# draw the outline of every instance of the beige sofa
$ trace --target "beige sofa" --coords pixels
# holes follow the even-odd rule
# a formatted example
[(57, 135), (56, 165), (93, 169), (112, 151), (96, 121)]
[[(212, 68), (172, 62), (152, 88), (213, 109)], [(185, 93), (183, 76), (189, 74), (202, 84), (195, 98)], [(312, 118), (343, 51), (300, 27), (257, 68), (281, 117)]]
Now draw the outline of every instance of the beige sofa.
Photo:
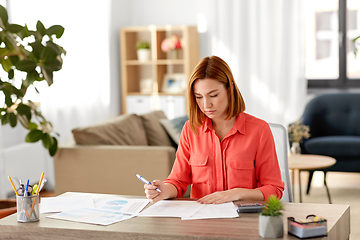
[[(176, 146), (181, 128), (176, 129), (170, 120), (167, 120), (163, 112), (159, 111), (155, 111), (140, 116), (133, 114), (121, 115), (106, 122), (93, 126), (73, 129), (73, 135), (76, 143), (65, 145), (60, 145), (57, 153), (54, 158), (55, 182), (55, 194), (58, 195), (68, 191), (116, 194), (131, 195), (144, 195), (143, 183), (136, 178), (135, 174), (139, 174), (148, 180), (158, 179), (162, 180), (166, 179), (171, 170), (175, 158)], [(184, 117), (181, 122), (187, 121)]]

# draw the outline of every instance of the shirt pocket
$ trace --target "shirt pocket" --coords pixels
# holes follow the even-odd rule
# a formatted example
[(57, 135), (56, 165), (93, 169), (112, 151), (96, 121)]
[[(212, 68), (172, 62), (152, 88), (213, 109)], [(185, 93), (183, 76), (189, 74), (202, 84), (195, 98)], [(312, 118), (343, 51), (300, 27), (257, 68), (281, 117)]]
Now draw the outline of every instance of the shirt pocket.
[(251, 189), (256, 187), (255, 180), (255, 172), (254, 159), (242, 159), (239, 157), (235, 157), (230, 159), (229, 177), (228, 182), (229, 189), (236, 188), (246, 188)]
[(191, 165), (191, 169), (192, 183), (203, 183), (208, 182), (209, 178), (209, 170), (208, 161), (209, 157), (207, 156), (191, 156), (189, 163)]

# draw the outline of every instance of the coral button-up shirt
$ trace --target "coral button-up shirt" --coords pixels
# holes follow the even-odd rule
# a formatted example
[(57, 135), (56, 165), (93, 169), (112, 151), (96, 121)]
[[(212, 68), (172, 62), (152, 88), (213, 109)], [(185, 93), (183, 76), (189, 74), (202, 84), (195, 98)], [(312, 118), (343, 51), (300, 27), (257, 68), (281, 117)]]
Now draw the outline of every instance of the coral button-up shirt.
[(203, 125), (198, 128), (198, 136), (192, 131), (188, 120), (185, 124), (182, 131), (174, 165), (172, 171), (169, 176), (164, 182), (173, 184), (178, 189), (178, 197), (182, 197), (185, 193), (188, 185), (192, 184), (191, 193), (191, 198), (199, 198), (217, 191), (222, 191), (236, 188), (259, 189), (263, 193), (265, 200), (271, 195), (275, 195), (281, 199), (284, 188), (284, 184), (282, 180), (277, 158), (274, 141), (269, 123), (243, 112), (237, 116), (233, 127), (221, 142), (212, 125), (211, 119), (207, 118)]

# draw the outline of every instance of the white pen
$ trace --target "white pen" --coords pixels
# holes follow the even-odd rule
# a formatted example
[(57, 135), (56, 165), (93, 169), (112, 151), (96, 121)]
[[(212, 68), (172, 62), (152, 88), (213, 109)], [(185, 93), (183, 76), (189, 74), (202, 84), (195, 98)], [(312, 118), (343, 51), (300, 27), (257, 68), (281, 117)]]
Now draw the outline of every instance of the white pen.
[[(146, 184), (152, 185), (153, 184), (138, 174), (136, 174), (136, 177), (141, 181)], [(157, 188), (155, 190), (159, 192), (161, 192), (161, 190)]]

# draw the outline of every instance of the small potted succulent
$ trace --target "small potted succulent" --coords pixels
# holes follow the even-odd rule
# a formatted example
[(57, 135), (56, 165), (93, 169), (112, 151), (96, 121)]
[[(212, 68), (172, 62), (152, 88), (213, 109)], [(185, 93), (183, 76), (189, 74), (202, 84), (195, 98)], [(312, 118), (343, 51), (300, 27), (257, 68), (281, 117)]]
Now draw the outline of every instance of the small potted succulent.
[(283, 206), (281, 201), (276, 196), (272, 195), (266, 200), (266, 202), (265, 207), (260, 214), (259, 219), (259, 235), (264, 238), (278, 238), (283, 236), (283, 219), (281, 210), (283, 210)]
[(138, 41), (136, 44), (137, 52), (137, 56), (139, 61), (146, 61), (150, 59), (150, 43), (147, 41)]

